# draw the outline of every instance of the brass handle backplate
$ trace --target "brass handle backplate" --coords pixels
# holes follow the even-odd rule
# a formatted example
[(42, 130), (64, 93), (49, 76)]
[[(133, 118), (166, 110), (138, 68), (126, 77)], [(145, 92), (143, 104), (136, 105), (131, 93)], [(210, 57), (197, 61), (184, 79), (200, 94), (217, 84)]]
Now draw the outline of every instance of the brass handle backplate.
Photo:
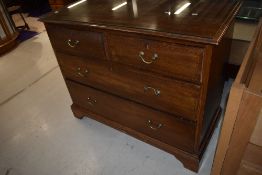
[(148, 86), (144, 86), (144, 91), (153, 90), (154, 94), (157, 96), (159, 96), (161, 92), (159, 89), (156, 89), (152, 87)]
[(98, 101), (91, 99), (89, 96), (87, 99), (87, 103), (92, 106), (96, 104), (95, 103)]
[(160, 129), (163, 125), (161, 123), (157, 124), (153, 124), (151, 120), (147, 120), (149, 121), (147, 123), (150, 128), (154, 130)]
[(78, 45), (80, 41), (76, 40), (68, 39), (67, 42), (68, 46), (72, 48), (74, 48)]
[(146, 64), (151, 64), (158, 58), (158, 54), (154, 53), (151, 59), (151, 61), (146, 61), (145, 57), (144, 59), (144, 55), (145, 55), (143, 51), (140, 51), (139, 54), (140, 59)]
[(89, 72), (89, 70), (88, 69), (84, 69), (83, 72), (79, 66), (77, 69), (77, 75), (81, 77), (86, 77), (86, 76)]

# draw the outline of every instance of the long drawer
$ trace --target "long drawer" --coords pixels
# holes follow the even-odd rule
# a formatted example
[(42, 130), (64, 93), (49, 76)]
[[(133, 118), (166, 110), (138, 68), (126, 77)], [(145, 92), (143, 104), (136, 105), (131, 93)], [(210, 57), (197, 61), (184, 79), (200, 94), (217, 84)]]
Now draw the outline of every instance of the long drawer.
[(124, 126), (128, 127), (145, 134), (151, 137), (186, 151), (192, 152), (194, 147), (195, 129), (195, 124), (177, 119), (167, 114), (146, 107), (130, 101), (103, 92), (96, 89), (75, 83), (67, 80), (66, 82), (71, 96), (74, 103), (87, 109), (93, 113), (104, 116), (106, 118), (116, 122)]
[(55, 51), (63, 52), (69, 54), (73, 55), (86, 57), (87, 56), (90, 58), (102, 59), (106, 59), (105, 54), (103, 42), (103, 35), (100, 33), (91, 31), (87, 31), (77, 30), (65, 27), (49, 25), (47, 28), (47, 30), (50, 40)]
[(121, 96), (163, 111), (171, 113), (190, 120), (196, 120), (196, 115), (198, 106), (199, 92), (199, 86), (188, 83), (165, 78), (141, 72), (137, 72), (136, 70), (113, 64), (112, 66), (106, 61), (101, 61), (85, 58), (81, 58), (57, 53), (57, 57), (63, 73), (67, 78), (111, 93)]
[(123, 36), (119, 35), (114, 35), (112, 34), (107, 37), (108, 43), (110, 56), (113, 61), (132, 66), (141, 69), (161, 74), (167, 76), (189, 81), (200, 83), (202, 78), (202, 65), (204, 49), (196, 47), (177, 44), (165, 42), (156, 41), (143, 38)]

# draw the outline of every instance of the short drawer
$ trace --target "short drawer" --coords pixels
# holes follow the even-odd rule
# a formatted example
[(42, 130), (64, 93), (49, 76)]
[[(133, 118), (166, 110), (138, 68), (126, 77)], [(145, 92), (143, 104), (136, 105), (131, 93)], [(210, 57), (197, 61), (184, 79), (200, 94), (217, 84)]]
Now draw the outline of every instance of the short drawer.
[(66, 81), (71, 96), (74, 103), (87, 109), (93, 113), (95, 113), (129, 128), (133, 129), (168, 144), (189, 152), (193, 152), (194, 144), (195, 128), (195, 124), (179, 120), (167, 114), (157, 111), (127, 100), (96, 90), (92, 88), (75, 83), (70, 81)]
[(57, 51), (67, 53), (73, 55), (92, 58), (105, 59), (105, 54), (103, 42), (103, 35), (100, 33), (89, 31), (85, 31), (72, 29), (59, 26), (51, 25), (47, 25), (47, 30), (50, 40), (55, 51)]
[(129, 37), (116, 35), (109, 35), (107, 39), (109, 48), (110, 56), (112, 60), (118, 62), (145, 70), (150, 71), (161, 74), (167, 76), (198, 83), (201, 82), (203, 53), (204, 51), (202, 48), (194, 47), (171, 43), (155, 41), (151, 40), (133, 37)]
[(117, 64), (110, 65), (109, 62), (82, 58), (56, 53), (63, 73), (66, 78), (109, 92), (115, 94), (160, 110), (171, 113), (190, 120), (196, 120), (196, 116), (199, 102), (200, 91), (200, 87), (193, 84), (166, 78), (146, 73)]

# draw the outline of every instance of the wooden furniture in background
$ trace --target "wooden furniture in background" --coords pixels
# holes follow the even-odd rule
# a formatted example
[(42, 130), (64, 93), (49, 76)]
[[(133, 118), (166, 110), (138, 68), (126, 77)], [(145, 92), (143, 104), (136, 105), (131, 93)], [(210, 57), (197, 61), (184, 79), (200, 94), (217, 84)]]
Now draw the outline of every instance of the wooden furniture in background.
[(262, 174), (262, 110), (261, 112), (262, 106), (262, 20), (261, 20), (256, 33), (250, 45), (240, 69), (240, 70), (230, 92), (228, 103), (217, 148), (212, 170), (212, 175), (231, 175), (235, 174), (242, 175), (257, 175)]
[(0, 2), (0, 55), (6, 52), (15, 47), (17, 43), (16, 40), (18, 33), (12, 20), (5, 6), (1, 0)]
[(66, 5), (67, 5), (73, 2), (78, 1), (76, 0), (49, 0), (49, 3), (51, 7), (53, 10), (57, 10), (65, 6)]
[[(88, 116), (131, 135), (175, 155), (186, 167), (194, 171), (198, 171), (205, 149), (209, 141), (220, 114), (220, 101), (224, 82), (223, 69), (229, 54), (231, 41), (233, 20), (235, 15), (240, 7), (241, 2), (228, 0), (222, 1), (193, 1), (191, 5), (185, 0), (163, 1), (156, 0), (130, 1), (121, 4), (116, 0), (89, 0), (71, 8), (65, 8), (42, 19), (45, 23), (48, 34), (73, 101), (72, 110), (77, 118)], [(178, 9), (185, 5), (189, 6), (176, 15)]]

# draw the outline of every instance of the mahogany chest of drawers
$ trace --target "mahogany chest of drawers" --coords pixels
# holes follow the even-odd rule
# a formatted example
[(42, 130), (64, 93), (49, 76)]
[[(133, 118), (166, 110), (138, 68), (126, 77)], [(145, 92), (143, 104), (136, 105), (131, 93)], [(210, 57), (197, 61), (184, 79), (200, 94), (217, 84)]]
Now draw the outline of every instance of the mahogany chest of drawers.
[(242, 2), (229, 0), (223, 1), (192, 1), (176, 0), (172, 1), (144, 0), (121, 1), (117, 0), (84, 0), (70, 8), (65, 7), (60, 11), (43, 18), (51, 42), (67, 86), (73, 101), (71, 108), (76, 118), (89, 117), (113, 127), (175, 155), (186, 167), (194, 171), (198, 170), (204, 152), (220, 114), (220, 101), (222, 93), (224, 80), (223, 75), (223, 67), (226, 62), (230, 48), (230, 35), (232, 35), (232, 27), (233, 19)]

